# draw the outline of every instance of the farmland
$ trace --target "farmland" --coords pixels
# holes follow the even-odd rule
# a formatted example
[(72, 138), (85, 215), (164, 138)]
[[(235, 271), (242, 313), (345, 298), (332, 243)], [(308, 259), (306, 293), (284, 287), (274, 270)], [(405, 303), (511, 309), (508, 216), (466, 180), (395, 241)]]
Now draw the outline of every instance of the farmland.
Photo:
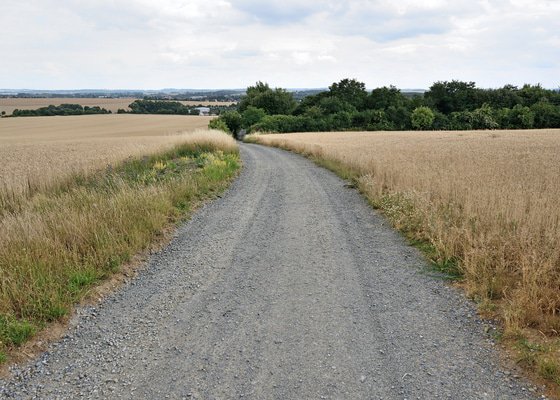
[(181, 141), (180, 133), (206, 128), (210, 117), (125, 115), (94, 115), (90, 116), (16, 118), (0, 118), (0, 157), (2, 161), (0, 172), (0, 187), (18, 189), (47, 184), (71, 173), (90, 171), (144, 152), (161, 150)]
[[(45, 107), (49, 105), (58, 105), (66, 103), (74, 104), (78, 104), (91, 107), (96, 106), (107, 109), (115, 113), (120, 109), (129, 110), (128, 106), (138, 98), (0, 98), (0, 112), (5, 111), (7, 115), (10, 115), (14, 109), (36, 109), (41, 107)], [(194, 106), (203, 105), (226, 106), (234, 104), (230, 102), (184, 101), (180, 101), (183, 105)]]
[(115, 273), (136, 254), (154, 243), (173, 222), (182, 219), (200, 201), (225, 188), (239, 167), (236, 142), (225, 133), (200, 129), (207, 125), (209, 118), (177, 116), (107, 115), (101, 116), (17, 118), (0, 119), (0, 183), (0, 328), (0, 363), (20, 345), (49, 322), (62, 319), (91, 286)]
[[(527, 130), (523, 131), (398, 132), (377, 132), (300, 133), (255, 136), (257, 142), (289, 149), (309, 156), (346, 177), (352, 178), (374, 206), (382, 211), (396, 227), (428, 254), (435, 266), (452, 274), (458, 274), (468, 294), (480, 304), (480, 308), (503, 321), (506, 335), (514, 338), (525, 332), (540, 332), (554, 338), (560, 330), (560, 251), (558, 247), (560, 238), (560, 130)], [(531, 349), (531, 364), (545, 376), (559, 364), (543, 358), (539, 361)]]

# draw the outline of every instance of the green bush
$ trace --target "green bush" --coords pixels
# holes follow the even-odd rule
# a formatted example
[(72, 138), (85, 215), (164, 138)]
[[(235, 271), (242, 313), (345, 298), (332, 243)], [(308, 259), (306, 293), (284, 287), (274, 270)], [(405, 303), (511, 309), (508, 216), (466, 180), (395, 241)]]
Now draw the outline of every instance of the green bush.
[(429, 107), (421, 106), (414, 109), (411, 116), (411, 124), (413, 128), (420, 130), (425, 130), (431, 128), (435, 119), (434, 113)]

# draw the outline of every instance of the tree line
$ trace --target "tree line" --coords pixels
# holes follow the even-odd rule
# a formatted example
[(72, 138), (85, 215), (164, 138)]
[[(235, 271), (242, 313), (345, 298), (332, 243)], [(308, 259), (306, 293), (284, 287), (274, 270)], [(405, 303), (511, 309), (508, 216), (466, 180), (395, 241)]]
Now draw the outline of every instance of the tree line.
[(449, 130), (560, 128), (560, 91), (544, 89), (541, 85), (525, 85), (519, 88), (510, 84), (498, 89), (477, 88), (475, 82), (449, 81), (436, 82), (422, 95), (406, 95), (394, 86), (377, 88), (368, 93), (365, 84), (354, 79), (344, 79), (331, 85), (327, 90), (296, 101), (291, 93), (281, 88), (271, 88), (267, 83), (257, 82), (255, 86), (250, 86), (235, 111), (227, 111), (211, 122), (210, 127), (224, 129), (236, 134), (239, 130), (277, 132), (363, 130)]
[(83, 106), (79, 104), (62, 104), (57, 106), (53, 105), (30, 110), (16, 109), (12, 112), (12, 116), (15, 117), (42, 116), (59, 116), (80, 115), (103, 114), (110, 114), (112, 111), (96, 106), (91, 107), (89, 106)]
[[(154, 114), (177, 115), (199, 115), (199, 110), (195, 107), (191, 106), (187, 106), (178, 101), (162, 100), (143, 99), (141, 100), (136, 100), (129, 105), (130, 111), (120, 109), (116, 112), (119, 114), (127, 113), (138, 114)], [(209, 107), (211, 114), (218, 114), (227, 110), (232, 109), (230, 106), (215, 106), (213, 105)]]

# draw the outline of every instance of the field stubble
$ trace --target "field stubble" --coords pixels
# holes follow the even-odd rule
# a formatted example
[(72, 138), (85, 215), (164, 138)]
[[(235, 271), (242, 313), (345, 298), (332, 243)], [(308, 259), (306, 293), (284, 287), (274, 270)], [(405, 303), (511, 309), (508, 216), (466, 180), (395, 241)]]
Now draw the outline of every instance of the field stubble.
[[(285, 148), (308, 155), (346, 176), (354, 178), (368, 199), (388, 217), (394, 225), (425, 250), (436, 265), (450, 272), (458, 272), (469, 295), (480, 303), (481, 309), (503, 320), (506, 337), (516, 338), (546, 334), (545, 345), (531, 350), (530, 364), (544, 376), (560, 384), (560, 347), (558, 338), (560, 331), (560, 130), (540, 130), (535, 131), (419, 132), (377, 132), (305, 133), (257, 136), (255, 140), (261, 143)], [(545, 347), (552, 344), (551, 351), (545, 351)]]

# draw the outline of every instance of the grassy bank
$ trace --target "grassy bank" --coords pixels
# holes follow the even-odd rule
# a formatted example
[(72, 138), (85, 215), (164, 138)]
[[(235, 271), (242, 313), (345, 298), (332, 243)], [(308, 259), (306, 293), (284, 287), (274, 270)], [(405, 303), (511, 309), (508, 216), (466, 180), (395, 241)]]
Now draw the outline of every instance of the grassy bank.
[(560, 214), (560, 183), (557, 178), (560, 171), (560, 136), (558, 131), (495, 131), (491, 132), (393, 132), (367, 133), (351, 132), (254, 136), (248, 140), (297, 152), (332, 170), (344, 178), (352, 180), (373, 206), (381, 211), (399, 231), (424, 252), (434, 266), (460, 281), (461, 285), (479, 305), (481, 312), (502, 322), (503, 340), (520, 364), (558, 387), (560, 383)]
[(20, 345), (48, 323), (64, 317), (91, 286), (115, 272), (135, 254), (148, 247), (167, 227), (186, 216), (197, 203), (222, 191), (236, 174), (239, 167), (238, 149), (233, 139), (224, 134), (212, 132), (194, 134), (183, 143), (163, 152), (132, 159), (99, 172), (68, 177), (32, 195), (18, 192), (4, 193), (0, 216), (0, 361), (6, 360), (6, 351)]

